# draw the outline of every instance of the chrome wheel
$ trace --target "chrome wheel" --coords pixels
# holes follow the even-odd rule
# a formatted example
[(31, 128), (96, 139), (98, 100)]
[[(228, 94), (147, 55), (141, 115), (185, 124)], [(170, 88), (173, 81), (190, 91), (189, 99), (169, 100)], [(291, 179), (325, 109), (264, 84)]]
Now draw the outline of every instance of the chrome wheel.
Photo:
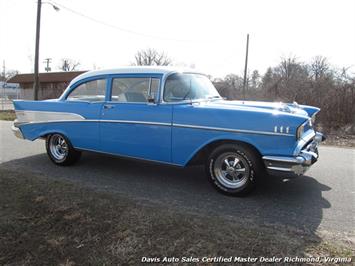
[(68, 154), (69, 148), (67, 143), (64, 137), (58, 134), (55, 134), (50, 137), (49, 143), (49, 147), (51, 154), (55, 160), (59, 162), (65, 160)]
[(233, 189), (239, 188), (243, 186), (247, 181), (250, 175), (250, 167), (245, 158), (237, 153), (233, 152), (228, 152), (222, 154), (217, 157), (213, 166), (214, 175), (222, 185), (228, 188)]

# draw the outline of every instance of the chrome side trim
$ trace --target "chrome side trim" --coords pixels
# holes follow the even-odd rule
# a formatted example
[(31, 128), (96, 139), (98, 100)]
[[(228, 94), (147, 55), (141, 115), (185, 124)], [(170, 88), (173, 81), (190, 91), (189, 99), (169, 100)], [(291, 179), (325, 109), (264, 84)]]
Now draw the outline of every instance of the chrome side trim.
[(156, 163), (165, 164), (179, 167), (183, 167), (183, 165), (176, 164), (168, 162), (156, 160), (141, 158), (142, 157), (137, 157), (125, 155), (114, 153), (105, 152), (97, 150), (88, 149), (75, 146), (74, 148), (78, 150), (92, 152), (97, 153), (110, 155), (112, 156), (126, 158), (131, 159), (144, 161)]
[(173, 123), (173, 126), (176, 127), (187, 128), (198, 129), (211, 130), (218, 131), (222, 131), (236, 133), (258, 134), (264, 135), (283, 136), (287, 136), (294, 137), (294, 135), (285, 133), (279, 133), (263, 131), (246, 130), (240, 129), (221, 128), (217, 127), (200, 126), (196, 125), (180, 124)]
[(278, 171), (287, 172), (291, 172), (293, 171), (289, 168), (278, 167), (274, 167), (268, 166), (270, 167), (266, 167), (270, 170)]
[(94, 121), (106, 123), (115, 123), (132, 124), (137, 124), (150, 125), (165, 126), (169, 126), (173, 125), (171, 123), (157, 122), (144, 121), (128, 120), (91, 120), (89, 121)]
[(96, 122), (100, 120), (91, 120), (85, 119), (83, 120), (57, 120), (39, 121), (21, 122), (17, 122), (17, 126), (19, 127), (25, 125), (45, 124), (48, 123), (62, 123), (83, 122)]
[[(111, 123), (134, 124), (150, 125), (157, 126), (171, 126), (183, 128), (187, 128), (218, 131), (237, 133), (256, 134), (266, 135), (281, 136), (288, 136), (292, 137), (295, 135), (284, 133), (279, 133), (263, 131), (259, 131), (239, 129), (235, 129), (203, 126), (184, 124), (173, 123), (157, 122), (148, 121), (126, 120), (89, 119), (86, 119), (82, 116), (78, 114), (70, 113), (33, 111), (37, 116), (33, 117), (34, 119), (33, 121), (27, 119), (31, 118), (24, 113), (25, 119), (18, 120), (17, 123), (18, 126), (29, 124), (59, 123), (64, 122), (88, 122)], [(60, 119), (48, 119), (50, 118), (54, 118), (55, 115), (55, 118), (59, 117)], [(29, 112), (27, 111), (19, 111), (22, 112)], [(49, 118), (47, 119), (40, 119), (42, 118)]]
[(302, 161), (300, 161), (298, 157), (294, 158), (295, 157), (289, 157), (273, 156), (263, 156), (262, 158), (263, 160), (272, 161), (284, 162), (291, 163), (302, 163)]
[(17, 125), (20, 126), (30, 124), (36, 124), (55, 123), (63, 123), (70, 122), (68, 123), (75, 122), (89, 122), (108, 123), (112, 123), (131, 124), (139, 124), (157, 126), (171, 126), (171, 124), (169, 123), (155, 122), (142, 121), (124, 120), (101, 120), (89, 119), (86, 119), (82, 120), (53, 120), (43, 121), (23, 122), (17, 122)]

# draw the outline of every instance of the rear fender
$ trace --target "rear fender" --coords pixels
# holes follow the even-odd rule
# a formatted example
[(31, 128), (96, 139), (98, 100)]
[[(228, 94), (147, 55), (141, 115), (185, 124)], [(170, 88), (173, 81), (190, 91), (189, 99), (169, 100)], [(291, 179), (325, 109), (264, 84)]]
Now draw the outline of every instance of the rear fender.
[(41, 138), (51, 134), (58, 133), (59, 133), (65, 136), (69, 136), (65, 130), (61, 129), (58, 127), (54, 128), (50, 128), (45, 124), (41, 125), (37, 124), (33, 124), (29, 123), (30, 124), (24, 124), (19, 126), (20, 129), (25, 139), (33, 141), (39, 138)]

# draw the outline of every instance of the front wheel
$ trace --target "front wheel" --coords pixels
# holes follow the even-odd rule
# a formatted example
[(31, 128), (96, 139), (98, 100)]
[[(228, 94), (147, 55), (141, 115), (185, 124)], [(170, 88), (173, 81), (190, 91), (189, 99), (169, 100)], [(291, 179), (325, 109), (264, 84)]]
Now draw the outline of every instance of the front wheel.
[(46, 147), (47, 153), (52, 162), (58, 165), (63, 166), (71, 165), (73, 164), (80, 159), (81, 155), (81, 152), (74, 149), (70, 142), (64, 135), (57, 133), (47, 136), (46, 141)]
[(216, 189), (228, 195), (241, 196), (245, 195), (251, 191), (254, 187), (256, 182), (256, 178), (261, 172), (259, 160), (257, 154), (250, 148), (244, 145), (232, 144), (223, 144), (215, 149), (210, 155), (206, 164), (206, 171), (210, 181)]

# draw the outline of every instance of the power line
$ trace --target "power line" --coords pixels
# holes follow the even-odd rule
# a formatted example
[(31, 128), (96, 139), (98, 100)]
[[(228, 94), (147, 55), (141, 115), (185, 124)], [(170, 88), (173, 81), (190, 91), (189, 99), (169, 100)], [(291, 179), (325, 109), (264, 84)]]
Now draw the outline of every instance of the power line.
[(73, 9), (57, 3), (58, 2), (51, 1), (54, 5), (58, 6), (61, 8), (74, 14), (80, 16), (84, 18), (92, 21), (99, 24), (124, 32), (131, 34), (150, 38), (164, 40), (179, 42), (204, 42), (209, 40), (197, 40), (179, 39), (164, 37), (159, 36), (155, 35), (147, 34), (120, 27), (117, 26), (95, 18), (84, 14)]

